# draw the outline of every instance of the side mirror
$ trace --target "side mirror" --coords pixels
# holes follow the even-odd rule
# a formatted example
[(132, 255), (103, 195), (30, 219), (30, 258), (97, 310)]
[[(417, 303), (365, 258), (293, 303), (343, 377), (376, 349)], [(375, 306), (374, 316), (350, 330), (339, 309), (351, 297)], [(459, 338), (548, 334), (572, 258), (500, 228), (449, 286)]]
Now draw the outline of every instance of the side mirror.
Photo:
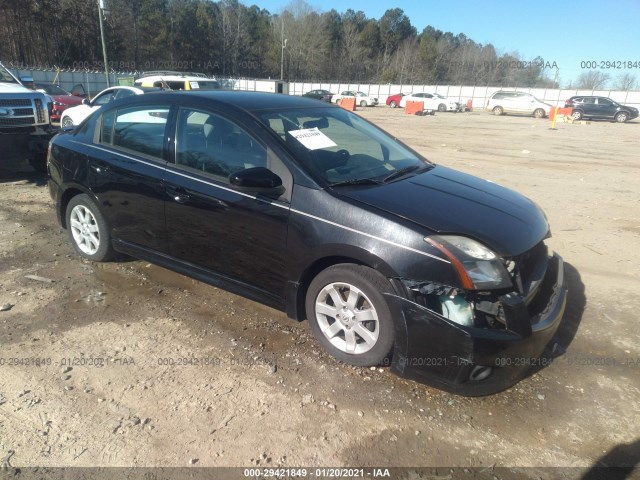
[(84, 98), (81, 103), (84, 105), (90, 106), (88, 105), (90, 105), (90, 101), (86, 98)]
[(268, 169), (263, 167), (255, 167), (236, 172), (230, 175), (229, 179), (231, 187), (242, 192), (258, 194), (275, 197), (280, 196), (285, 190), (282, 184), (282, 179), (277, 175)]

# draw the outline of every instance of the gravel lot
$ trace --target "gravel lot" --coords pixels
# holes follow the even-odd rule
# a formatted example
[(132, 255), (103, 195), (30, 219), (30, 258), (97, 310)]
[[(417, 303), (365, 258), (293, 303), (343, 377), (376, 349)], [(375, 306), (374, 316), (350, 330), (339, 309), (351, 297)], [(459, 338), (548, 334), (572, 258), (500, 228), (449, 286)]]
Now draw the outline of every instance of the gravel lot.
[(26, 162), (1, 160), (0, 180), (0, 305), (10, 309), (0, 312), (0, 466), (230, 466), (549, 466), (580, 467), (637, 462), (640, 457), (640, 337), (637, 310), (640, 287), (640, 203), (639, 123), (558, 124), (554, 131), (547, 120), (511, 116), (497, 117), (481, 112), (415, 117), (382, 106), (358, 111), (434, 161), (513, 188), (538, 202), (548, 215), (554, 236), (548, 243), (566, 260), (570, 284), (566, 336), (576, 335), (566, 354), (504, 393), (482, 398), (462, 398), (395, 377), (387, 370), (341, 366), (321, 351), (306, 322), (298, 323), (271, 309), (144, 262), (129, 259), (97, 265), (80, 259), (56, 223), (45, 179), (30, 172)]

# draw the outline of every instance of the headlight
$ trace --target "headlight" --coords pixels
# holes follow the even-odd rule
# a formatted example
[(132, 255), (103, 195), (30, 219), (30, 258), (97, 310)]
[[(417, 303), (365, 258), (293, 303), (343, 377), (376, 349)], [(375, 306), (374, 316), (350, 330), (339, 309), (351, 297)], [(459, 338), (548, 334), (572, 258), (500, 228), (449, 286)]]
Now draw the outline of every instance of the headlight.
[(61, 102), (55, 101), (52, 103), (56, 106), (65, 106), (67, 105)]
[(459, 275), (464, 289), (481, 290), (512, 287), (512, 281), (504, 265), (495, 253), (480, 243), (470, 238), (459, 236), (433, 236), (425, 238), (425, 241), (439, 250), (449, 259)]

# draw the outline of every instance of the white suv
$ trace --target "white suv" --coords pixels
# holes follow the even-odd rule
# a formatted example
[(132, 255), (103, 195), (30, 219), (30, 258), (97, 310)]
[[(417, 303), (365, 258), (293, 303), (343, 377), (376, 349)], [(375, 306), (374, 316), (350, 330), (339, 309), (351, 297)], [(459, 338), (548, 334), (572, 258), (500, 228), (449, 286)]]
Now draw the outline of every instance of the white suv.
[(492, 112), (496, 115), (501, 115), (505, 113), (525, 114), (532, 115), (537, 118), (543, 118), (550, 114), (551, 105), (545, 103), (528, 93), (513, 91), (499, 91), (492, 94), (489, 99), (485, 109)]

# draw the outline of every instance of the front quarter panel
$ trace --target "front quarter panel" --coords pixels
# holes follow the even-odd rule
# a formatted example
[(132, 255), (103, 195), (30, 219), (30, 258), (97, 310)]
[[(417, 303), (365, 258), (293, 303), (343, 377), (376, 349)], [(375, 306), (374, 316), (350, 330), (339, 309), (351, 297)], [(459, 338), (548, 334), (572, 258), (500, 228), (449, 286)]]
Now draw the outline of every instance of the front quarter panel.
[(322, 258), (333, 257), (348, 257), (377, 269), (387, 277), (424, 278), (454, 286), (458, 283), (458, 279), (448, 260), (444, 259), (439, 252), (424, 241), (425, 236), (432, 233), (416, 225), (391, 216), (354, 200), (350, 200), (325, 190), (297, 186), (293, 195), (288, 240), (291, 261), (289, 278), (299, 282), (309, 267)]

